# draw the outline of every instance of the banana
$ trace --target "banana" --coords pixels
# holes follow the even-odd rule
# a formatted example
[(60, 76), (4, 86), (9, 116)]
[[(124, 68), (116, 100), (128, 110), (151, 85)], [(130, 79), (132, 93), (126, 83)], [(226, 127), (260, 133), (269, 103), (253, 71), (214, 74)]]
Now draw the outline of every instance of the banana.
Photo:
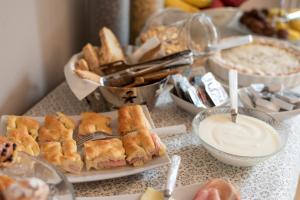
[(212, 2), (212, 0), (183, 0), (186, 2), (190, 4), (199, 8), (204, 8), (209, 6)]
[(178, 8), (184, 11), (189, 12), (199, 12), (199, 9), (198, 8), (187, 3), (181, 0), (165, 0), (165, 4), (167, 8), (168, 7)]
[(278, 21), (278, 23), (277, 21), (275, 26), (276, 30), (283, 29), (288, 29), (289, 27), (290, 26), (286, 23)]
[(281, 16), (285, 15), (286, 11), (285, 13), (285, 10), (278, 8), (271, 8), (269, 9), (268, 10), (268, 16), (271, 17), (277, 16)]
[(296, 31), (298, 31), (300, 34), (300, 19), (296, 19), (298, 20), (293, 20), (289, 22), (289, 26)]
[(300, 32), (296, 31), (292, 29), (287, 29), (288, 33), (288, 39), (292, 41), (300, 40)]

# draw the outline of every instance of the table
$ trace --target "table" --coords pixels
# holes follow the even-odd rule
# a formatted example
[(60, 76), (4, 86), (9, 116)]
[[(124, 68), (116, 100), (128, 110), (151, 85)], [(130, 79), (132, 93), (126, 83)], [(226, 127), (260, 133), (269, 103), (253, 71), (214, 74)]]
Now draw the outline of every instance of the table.
[[(180, 167), (179, 176), (177, 186), (202, 183), (212, 178), (223, 178), (231, 181), (240, 188), (241, 194), (243, 200), (293, 200), (296, 189), (300, 166), (300, 116), (295, 117), (285, 121), (291, 130), (287, 144), (284, 150), (270, 159), (252, 168), (239, 168), (223, 164), (209, 155), (201, 145), (199, 140), (194, 134), (190, 133), (192, 116), (176, 107), (171, 101), (170, 97), (167, 93), (163, 93), (160, 97), (157, 105), (150, 113), (156, 127), (160, 127), (184, 123), (188, 128), (188, 133), (169, 137), (162, 141), (167, 145), (169, 154), (179, 154), (182, 158), (182, 163)], [(107, 180), (87, 183), (74, 184), (75, 191), (77, 196), (95, 196), (114, 195), (130, 193), (140, 193), (150, 186), (158, 189), (162, 189), (164, 185), (167, 167), (163, 167), (136, 175), (111, 180)], [(83, 111), (89, 111), (90, 109), (87, 103), (78, 101), (69, 88), (67, 84), (64, 82), (28, 111), (25, 115), (39, 116), (60, 111), (70, 115), (76, 115)]]

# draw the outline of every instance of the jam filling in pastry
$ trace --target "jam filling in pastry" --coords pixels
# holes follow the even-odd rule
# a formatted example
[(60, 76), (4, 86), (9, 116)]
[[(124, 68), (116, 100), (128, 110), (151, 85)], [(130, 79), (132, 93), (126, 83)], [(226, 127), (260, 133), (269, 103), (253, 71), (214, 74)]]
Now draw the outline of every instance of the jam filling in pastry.
[(139, 131), (126, 134), (122, 139), (126, 154), (126, 159), (128, 163), (134, 166), (141, 166), (151, 160), (153, 156), (161, 156), (165, 154), (165, 149), (166, 149), (164, 145), (156, 134), (152, 133), (147, 129), (140, 129)]
[(41, 142), (47, 142), (60, 141), (69, 140), (73, 138), (73, 132), (75, 128), (75, 122), (70, 118), (62, 113), (57, 113), (57, 115), (56, 116), (50, 115), (46, 115), (45, 118), (45, 122), (44, 126), (41, 127), (39, 131), (38, 141)]
[(105, 133), (111, 135), (112, 133), (112, 128), (110, 127), (111, 119), (112, 118), (103, 115), (92, 112), (83, 112), (85, 113), (81, 113), (81, 121), (80, 123), (78, 132), (79, 136), (81, 136), (94, 133), (99, 132)]
[(146, 128), (150, 129), (151, 127), (145, 115), (141, 106), (139, 105), (135, 105), (131, 106), (125, 106), (120, 108), (118, 112), (118, 123), (119, 125), (118, 130), (121, 135), (125, 135), (128, 133), (139, 130), (139, 129)]
[(84, 157), (86, 165), (87, 170), (89, 170), (93, 168), (96, 169), (112, 168), (126, 165), (125, 156), (125, 151), (123, 147), (122, 142), (120, 139), (114, 138), (113, 139), (99, 140), (89, 141), (84, 143)]
[[(14, 161), (17, 145), (16, 143), (9, 141), (6, 137), (2, 136), (0, 136), (0, 167), (3, 166), (5, 166), (4, 167), (8, 165)], [(0, 181), (0, 190), (1, 188), (1, 179)]]
[(27, 128), (20, 128), (16, 129), (13, 129), (9, 131), (8, 131), (6, 135), (8, 139), (16, 144), (17, 144), (17, 151), (22, 151), (27, 153), (33, 156), (38, 156), (40, 152), (40, 149), (38, 144), (33, 137), (30, 136), (32, 135), (29, 135), (26, 129)]
[(18, 116), (10, 115), (12, 116), (8, 116), (7, 123), (7, 131), (14, 130), (12, 129), (25, 128), (29, 135), (30, 135), (35, 139), (37, 138), (38, 134), (39, 126), (40, 128), (39, 122), (29, 117), (22, 116)]

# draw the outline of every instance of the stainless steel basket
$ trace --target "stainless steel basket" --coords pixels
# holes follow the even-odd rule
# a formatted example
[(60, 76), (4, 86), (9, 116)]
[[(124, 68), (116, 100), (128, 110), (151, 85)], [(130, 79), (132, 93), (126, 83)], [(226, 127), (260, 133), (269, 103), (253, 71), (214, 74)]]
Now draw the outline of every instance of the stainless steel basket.
[(146, 105), (150, 110), (154, 107), (157, 99), (164, 89), (168, 80), (168, 77), (157, 82), (148, 85), (137, 87), (130, 88), (118, 87), (102, 86), (98, 87), (95, 91), (88, 96), (86, 98), (93, 111), (98, 112), (106, 110), (111, 110), (120, 107), (124, 105), (136, 105), (134, 104)]

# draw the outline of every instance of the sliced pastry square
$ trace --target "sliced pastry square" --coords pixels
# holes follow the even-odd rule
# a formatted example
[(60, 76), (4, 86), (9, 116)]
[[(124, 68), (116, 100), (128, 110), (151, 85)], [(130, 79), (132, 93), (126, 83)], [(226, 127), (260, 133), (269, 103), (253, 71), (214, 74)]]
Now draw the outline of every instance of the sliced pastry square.
[(81, 136), (98, 132), (104, 133), (110, 135), (112, 134), (112, 128), (110, 127), (111, 119), (111, 118), (97, 113), (91, 112), (83, 112), (85, 113), (81, 113), (81, 119), (78, 132), (79, 136)]
[(17, 144), (17, 151), (20, 151), (25, 152), (33, 156), (38, 156), (40, 153), (40, 149), (38, 144), (32, 136), (28, 134), (26, 128), (16, 128), (18, 129), (13, 129), (7, 132), (7, 135), (6, 135), (9, 140)]
[(7, 121), (7, 131), (8, 131), (19, 128), (25, 128), (29, 135), (30, 135), (35, 139), (36, 139), (38, 135), (38, 131), (40, 126), (39, 122), (29, 117), (25, 116), (21, 116), (9, 115)]
[(114, 139), (88, 141), (84, 143), (84, 157), (86, 165), (87, 170), (94, 169), (98, 169), (111, 168), (118, 167), (126, 165), (125, 155), (125, 151), (121, 140), (116, 138), (113, 138)]
[(164, 145), (156, 134), (152, 133), (147, 129), (141, 129), (138, 131), (129, 133), (125, 135), (122, 139), (126, 154), (126, 159), (128, 163), (134, 166), (141, 166), (151, 160), (153, 156), (161, 156), (165, 154), (166, 149)]
[(75, 128), (75, 124), (74, 120), (67, 116), (62, 113), (57, 113), (57, 115), (56, 116), (52, 115), (46, 115), (45, 118), (44, 126), (40, 127), (39, 134), (38, 138), (39, 142), (45, 142), (60, 141), (69, 140), (73, 138), (73, 133)]
[(62, 162), (62, 166), (61, 166), (65, 171), (70, 172), (75, 174), (79, 174), (81, 172), (84, 165), (81, 156), (77, 151), (77, 147), (76, 142), (75, 140), (67, 140), (63, 142), (62, 143), (62, 149), (63, 155)]
[(45, 142), (40, 144), (41, 152), (42, 157), (50, 163), (54, 165), (59, 166), (61, 165), (63, 156), (62, 147), (60, 142)]
[[(0, 136), (0, 167), (4, 166), (4, 167), (12, 163), (14, 160), (16, 152), (16, 147), (17, 147), (16, 143), (13, 142), (8, 140), (9, 139), (3, 136)], [(1, 186), (1, 179), (0, 181), (0, 188)]]
[(125, 135), (130, 132), (136, 131), (143, 128), (147, 128), (150, 129), (151, 127), (148, 120), (147, 119), (141, 106), (139, 105), (133, 105), (131, 106), (124, 106), (119, 109), (118, 114), (118, 130), (121, 135)]

